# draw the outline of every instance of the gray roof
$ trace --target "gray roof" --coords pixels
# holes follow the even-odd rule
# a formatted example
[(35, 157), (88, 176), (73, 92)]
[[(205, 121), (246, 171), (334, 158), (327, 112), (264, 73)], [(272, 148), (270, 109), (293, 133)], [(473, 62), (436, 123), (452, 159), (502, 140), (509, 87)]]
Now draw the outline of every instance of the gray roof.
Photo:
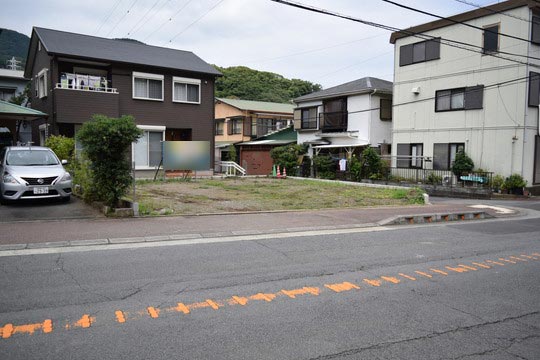
[(351, 95), (369, 92), (376, 90), (384, 93), (391, 94), (392, 92), (393, 83), (392, 82), (372, 77), (366, 77), (329, 88), (293, 99), (295, 103), (308, 101), (311, 100), (317, 100), (347, 95)]
[(152, 66), (173, 69), (216, 75), (222, 75), (216, 69), (191, 52), (141, 44), (133, 42), (121, 40), (116, 40), (80, 34), (43, 28), (34, 27), (34, 31), (38, 37), (48, 53), (70, 56), (74, 56), (109, 61)]

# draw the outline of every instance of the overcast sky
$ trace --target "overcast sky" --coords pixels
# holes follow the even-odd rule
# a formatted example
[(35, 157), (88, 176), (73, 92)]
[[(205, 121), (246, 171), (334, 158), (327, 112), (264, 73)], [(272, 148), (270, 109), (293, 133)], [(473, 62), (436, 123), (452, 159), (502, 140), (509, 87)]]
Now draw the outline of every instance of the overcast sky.
[[(393, 64), (393, 47), (389, 42), (390, 32), (346, 20), (309, 12), (266, 0), (13, 0), (2, 0), (0, 26), (20, 32), (30, 36), (32, 26), (37, 26), (103, 37), (130, 37), (148, 44), (192, 51), (207, 62), (225, 67), (243, 65), (256, 69), (278, 73), (288, 78), (298, 78), (321, 84), (326, 88), (367, 76), (392, 80)], [(403, 28), (434, 20), (436, 18), (405, 10), (378, 0), (297, 0), (303, 3), (370, 21)], [(394, 0), (444, 17), (476, 8), (455, 0)], [(498, 1), (476, 0), (466, 1), (479, 5), (487, 5)]]

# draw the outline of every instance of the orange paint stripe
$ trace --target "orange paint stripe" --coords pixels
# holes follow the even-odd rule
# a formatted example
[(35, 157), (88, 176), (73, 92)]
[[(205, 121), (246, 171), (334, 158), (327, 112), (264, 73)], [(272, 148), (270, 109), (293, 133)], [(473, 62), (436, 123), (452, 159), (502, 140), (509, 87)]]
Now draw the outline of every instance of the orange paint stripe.
[(499, 260), (510, 263), (515, 264), (517, 263), (514, 261), (502, 258), (497, 259)]
[(410, 276), (402, 273), (399, 273), (399, 275), (407, 279), (414, 281), (416, 281), (416, 278)]
[(486, 262), (502, 266), (505, 266), (505, 264), (498, 262), (490, 260), (486, 260)]
[(84, 314), (81, 319), (77, 321), (73, 326), (85, 328), (89, 328), (94, 321), (95, 321), (95, 319), (94, 317), (90, 317), (88, 314)]
[(294, 299), (296, 296), (301, 295), (309, 294), (317, 296), (320, 292), (319, 288), (315, 287), (302, 287), (304, 288), (289, 290), (281, 290), (282, 293), (287, 296)]
[(381, 280), (382, 279), (388, 282), (392, 283), (397, 284), (401, 282), (400, 280), (394, 277), (391, 277), (381, 276)]
[(349, 291), (353, 289), (359, 289), (361, 288), (357, 285), (349, 282), (342, 282), (344, 283), (330, 284), (325, 284), (324, 286), (331, 290), (335, 292), (338, 292)]
[(455, 267), (445, 266), (445, 268), (454, 272), (461, 273), (467, 272), (470, 271), (464, 268), (459, 267)]
[(232, 298), (234, 301), (234, 303), (244, 306), (248, 303), (248, 298), (244, 297), (232, 296)]
[(220, 305), (212, 300), (208, 299), (206, 301), (212, 309), (217, 310), (218, 310), (220, 306), (218, 306)]
[(175, 310), (179, 312), (183, 312), (185, 314), (189, 314), (190, 312), (189, 308), (184, 304), (182, 303), (177, 303), (177, 307), (175, 307)]
[(490, 269), (491, 267), (487, 265), (475, 262), (472, 262), (472, 264), (477, 266), (480, 267), (487, 269)]
[(205, 308), (211, 306), (205, 301), (203, 302), (202, 302), (190, 304), (187, 305), (188, 309), (192, 310), (194, 309)]
[(265, 293), (259, 293), (249, 297), (249, 299), (254, 300), (262, 300), (268, 302), (272, 301), (276, 296), (275, 294)]
[(538, 253), (532, 253), (531, 255), (540, 257), (540, 254)]
[(46, 333), (51, 333), (53, 331), (53, 327), (52, 320), (50, 319), (48, 319), (43, 322), (43, 332)]
[(445, 276), (449, 274), (448, 273), (441, 270), (430, 268), (430, 271), (440, 274)]
[(470, 266), (459, 264), (458, 266), (469, 270), (476, 271), (479, 269)]
[(379, 287), (381, 285), (381, 281), (379, 280), (363, 279), (364, 282), (372, 286)]
[(151, 318), (158, 318), (160, 310), (153, 307), (147, 307), (147, 311)]
[(526, 262), (529, 260), (522, 259), (518, 257), (514, 256), (510, 256), (510, 258), (516, 260), (524, 262)]
[(2, 338), (6, 339), (11, 337), (14, 331), (14, 325), (9, 323), (4, 326), (5, 327), (0, 328), (2, 336)]
[(116, 310), (115, 313), (116, 319), (118, 323), (125, 323), (126, 321), (124, 313), (122, 311)]
[(414, 272), (425, 277), (432, 278), (432, 275), (428, 274), (424, 272), (418, 271), (416, 271)]
[(522, 254), (519, 256), (524, 257), (528, 259), (536, 259), (533, 257), (528, 255)]

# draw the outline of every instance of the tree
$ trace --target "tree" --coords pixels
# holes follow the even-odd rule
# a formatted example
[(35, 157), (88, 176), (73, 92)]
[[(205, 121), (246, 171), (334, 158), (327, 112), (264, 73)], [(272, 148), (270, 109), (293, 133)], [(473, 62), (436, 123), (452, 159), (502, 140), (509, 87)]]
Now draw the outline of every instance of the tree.
[(470, 157), (463, 151), (465, 150), (461, 150), (456, 153), (455, 159), (452, 165), (451, 169), (454, 174), (459, 178), (463, 174), (470, 173), (474, 168), (474, 163)]
[(52, 149), (58, 157), (59, 159), (64, 160), (72, 160), (75, 148), (75, 141), (73, 138), (69, 138), (61, 135), (57, 136), (54, 135), (47, 138), (44, 145)]
[(132, 116), (123, 116), (119, 118), (112, 118), (102, 115), (94, 115), (91, 121), (83, 124), (76, 136), (84, 148), (84, 152), (90, 163), (92, 177), (91, 188), (84, 190), (92, 192), (97, 200), (104, 201), (108, 206), (115, 207), (126, 192), (132, 181), (130, 172), (131, 168), (128, 158), (128, 150), (133, 142), (142, 135), (142, 131), (136, 127)]
[(378, 154), (374, 148), (368, 146), (362, 153), (361, 160), (362, 167), (361, 169), (362, 177), (366, 179), (375, 179), (380, 178), (383, 164), (379, 154)]
[(290, 174), (295, 174), (297, 168), (299, 164), (299, 160), (300, 156), (306, 153), (306, 149), (303, 145), (292, 144), (283, 146), (273, 148), (270, 152), (270, 155), (273, 160), (275, 165), (279, 165), (282, 169), (284, 168), (288, 169)]

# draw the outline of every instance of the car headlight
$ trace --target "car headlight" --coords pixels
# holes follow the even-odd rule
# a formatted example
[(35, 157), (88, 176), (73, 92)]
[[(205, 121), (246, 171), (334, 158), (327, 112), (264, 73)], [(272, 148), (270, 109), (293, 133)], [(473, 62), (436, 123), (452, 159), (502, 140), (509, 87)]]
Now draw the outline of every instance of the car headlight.
[(3, 177), (3, 183), (8, 184), (20, 184), (20, 182), (15, 178), (13, 176), (6, 172)]
[(66, 172), (61, 179), (61, 182), (68, 181), (70, 181), (72, 178), (70, 174), (71, 173)]

